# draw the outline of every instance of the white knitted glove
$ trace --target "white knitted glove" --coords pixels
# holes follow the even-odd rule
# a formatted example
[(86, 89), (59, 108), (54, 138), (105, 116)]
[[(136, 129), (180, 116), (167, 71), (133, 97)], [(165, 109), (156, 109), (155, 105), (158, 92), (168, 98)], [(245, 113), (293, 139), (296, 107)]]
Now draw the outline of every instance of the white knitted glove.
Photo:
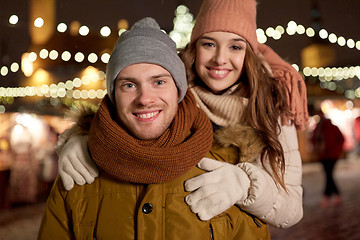
[(72, 135), (66, 143), (62, 147), (61, 151), (59, 155), (59, 175), (60, 175), (66, 190), (71, 190), (74, 185), (74, 180), (78, 185), (82, 185), (86, 183), (92, 183), (99, 174), (98, 168), (97, 167), (89, 155), (87, 143), (88, 141), (88, 135)]
[(198, 167), (209, 172), (207, 172), (188, 180), (185, 183), (185, 187), (186, 191), (194, 191), (185, 198), (186, 203), (190, 206), (191, 211), (197, 214), (201, 220), (208, 220), (217, 215), (223, 212), (235, 204), (243, 201), (247, 198), (250, 185), (250, 180), (246, 173), (236, 165), (207, 158), (203, 158), (198, 164)]

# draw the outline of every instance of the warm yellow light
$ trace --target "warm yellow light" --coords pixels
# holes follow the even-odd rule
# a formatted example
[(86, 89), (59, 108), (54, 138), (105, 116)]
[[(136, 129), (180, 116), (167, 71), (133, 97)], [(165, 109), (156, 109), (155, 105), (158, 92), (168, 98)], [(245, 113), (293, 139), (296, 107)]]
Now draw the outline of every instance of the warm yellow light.
[(337, 41), (338, 43), (338, 45), (343, 46), (345, 46), (346, 42), (345, 38), (341, 36), (342, 37), (339, 37)]
[(283, 27), (279, 25), (280, 26), (278, 26), (274, 29), (278, 31), (282, 34), (284, 34), (285, 31)]
[(17, 24), (19, 19), (17, 15), (12, 15), (11, 17), (10, 15), (9, 22), (9, 23), (13, 25)]
[(89, 89), (88, 96), (91, 100), (92, 99), (96, 98), (96, 91), (94, 89), (91, 89), (90, 91)]
[(328, 33), (325, 29), (321, 29), (319, 32), (319, 36), (323, 39), (326, 39), (328, 37)]
[(347, 46), (350, 48), (354, 48), (355, 46), (355, 41), (352, 39), (348, 39), (347, 42)]
[(315, 36), (315, 32), (314, 29), (313, 29), (310, 27), (306, 29), (306, 33), (308, 37), (312, 37)]
[(305, 32), (305, 27), (302, 25), (297, 25), (296, 30), (297, 33), (300, 34), (304, 34)]
[(71, 57), (71, 56), (70, 52), (66, 51), (64, 51), (61, 56), (62, 60), (65, 61), (69, 61)]
[(99, 88), (96, 92), (97, 98), (100, 99), (101, 99), (105, 96), (106, 92), (104, 90), (100, 89)]
[(332, 43), (336, 43), (337, 41), (337, 36), (333, 33), (331, 33), (328, 37), (329, 41)]
[(53, 60), (57, 59), (58, 55), (58, 52), (55, 50), (51, 50), (49, 54), (49, 57), (52, 61)]
[(120, 21), (119, 19), (117, 26), (118, 24), (118, 28), (119, 30), (122, 29), (126, 29), (124, 30), (128, 29), (129, 25), (128, 21), (125, 19), (121, 19)]
[(82, 83), (81, 80), (82, 79), (76, 78), (73, 80), (73, 86), (78, 88), (79, 87), (80, 87)]
[(79, 34), (83, 36), (84, 36), (88, 35), (90, 30), (89, 29), (88, 27), (84, 25), (85, 26), (81, 26), (79, 30)]
[(98, 70), (98, 69), (92, 66), (88, 66), (83, 72), (83, 75), (86, 75), (97, 74)]
[(66, 31), (67, 29), (67, 25), (64, 23), (59, 23), (57, 27), (57, 31), (59, 32), (63, 32), (62, 33)]
[(286, 32), (290, 35), (294, 35), (296, 32), (297, 25), (295, 21), (289, 21), (288, 25), (286, 29)]
[(11, 71), (13, 72), (17, 72), (19, 69), (19, 64), (15, 62), (13, 62), (10, 67)]
[(48, 93), (49, 91), (49, 86), (45, 84), (43, 85), (42, 85), (40, 89), (42, 94), (44, 94), (44, 95)]
[(37, 17), (39, 18), (36, 18), (34, 22), (34, 26), (39, 28), (43, 26), (44, 25), (44, 21), (41, 17)]
[(37, 54), (34, 52), (30, 52), (32, 53), (29, 53), (28, 59), (32, 62), (36, 61), (37, 57)]
[(49, 82), (50, 76), (49, 78), (49, 73), (43, 69), (41, 68), (39, 68), (34, 74), (33, 78), (36, 83), (36, 85), (39, 85)]
[(2, 105), (0, 105), (0, 113), (5, 113), (6, 110), (4, 106)]
[(21, 62), (21, 69), (24, 74), (26, 77), (30, 77), (32, 75), (33, 71), (33, 61), (32, 63), (29, 59), (29, 53), (25, 53), (22, 55)]
[(311, 74), (311, 68), (309, 67), (305, 67), (303, 70), (303, 74), (306, 76), (310, 76)]
[(356, 47), (359, 51), (360, 49), (360, 41), (357, 41), (356, 43)]
[(44, 49), (42, 49), (39, 54), (40, 58), (44, 59), (48, 57), (49, 53), (48, 50)]
[(107, 26), (105, 26), (101, 28), (100, 33), (103, 37), (108, 37), (111, 33), (111, 29)]
[(275, 30), (273, 34), (273, 39), (278, 40), (281, 38), (281, 33), (279, 31)]
[(180, 5), (176, 8), (175, 13), (175, 15), (183, 15), (187, 13), (188, 12), (188, 8), (184, 5)]
[(63, 88), (65, 89), (66, 87), (65, 83), (61, 82), (59, 82), (58, 85), (58, 89)]
[(292, 67), (297, 71), (299, 71), (299, 66), (296, 64), (292, 64)]
[(60, 90), (59, 88), (57, 93), (58, 97), (65, 97), (66, 95), (66, 90), (64, 88), (60, 88)]
[(182, 38), (180, 33), (175, 31), (171, 31), (169, 35), (172, 40), (178, 45), (178, 43), (180, 43)]
[(265, 32), (268, 37), (272, 37), (274, 34), (274, 30), (275, 32), (274, 28), (270, 27), (268, 27)]
[(101, 61), (106, 64), (107, 64), (110, 58), (110, 54), (109, 53), (105, 53), (101, 55)]
[(6, 66), (2, 66), (0, 70), (0, 74), (3, 76), (6, 76), (8, 73), (8, 68)]
[(73, 98), (78, 99), (80, 99), (81, 95), (81, 91), (79, 90), (74, 90), (73, 93)]
[(118, 35), (121, 36), (122, 33), (126, 31), (126, 29), (121, 29), (118, 31)]
[(87, 99), (88, 97), (88, 91), (86, 90), (82, 90), (80, 93), (80, 97), (83, 99)]
[(74, 36), (78, 34), (81, 24), (80, 26), (80, 22), (76, 21), (72, 21), (74, 22), (71, 22), (70, 27), (70, 34)]
[(258, 35), (257, 38), (259, 43), (266, 43), (267, 39), (266, 35)]
[(83, 53), (79, 52), (77, 53), (76, 53), (74, 57), (75, 61), (80, 62), (82, 62), (83, 61), (85, 57)]
[(74, 88), (73, 83), (73, 81), (69, 80), (67, 80), (65, 84), (66, 89), (71, 90)]
[(98, 56), (94, 53), (90, 53), (88, 57), (88, 61), (92, 63), (94, 63), (98, 60)]

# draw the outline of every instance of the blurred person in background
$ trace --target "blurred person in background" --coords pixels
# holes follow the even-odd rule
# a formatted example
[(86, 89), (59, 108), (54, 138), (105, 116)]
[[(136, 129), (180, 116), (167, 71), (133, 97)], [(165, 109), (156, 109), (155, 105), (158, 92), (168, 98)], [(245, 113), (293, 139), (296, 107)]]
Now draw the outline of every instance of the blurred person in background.
[(37, 198), (38, 176), (38, 162), (34, 156), (33, 147), (33, 138), (30, 131), (24, 126), (19, 124), (15, 125), (11, 132), (10, 143), (11, 152), (13, 157), (12, 159), (11, 166), (9, 190), (9, 196), (11, 204), (17, 204), (32, 203), (36, 202)]
[(322, 165), (325, 173), (326, 181), (322, 201), (321, 199), (320, 206), (324, 208), (329, 206), (333, 197), (332, 203), (336, 206), (342, 203), (342, 198), (335, 181), (333, 175), (335, 166), (343, 151), (343, 147), (345, 139), (339, 128), (331, 122), (331, 120), (325, 117), (324, 113), (320, 110), (316, 111), (316, 112), (320, 119), (315, 128), (313, 132), (312, 139), (315, 154), (318, 160)]

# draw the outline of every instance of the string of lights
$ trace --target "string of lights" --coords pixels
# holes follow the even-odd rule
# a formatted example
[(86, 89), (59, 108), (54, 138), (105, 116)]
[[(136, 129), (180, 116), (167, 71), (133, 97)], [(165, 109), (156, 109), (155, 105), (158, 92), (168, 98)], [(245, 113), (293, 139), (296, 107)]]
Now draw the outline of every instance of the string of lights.
[[(91, 81), (100, 81), (105, 79), (105, 74), (100, 70), (96, 73), (92, 73), (92, 76), (84, 75), (81, 79), (77, 77), (64, 83), (36, 86), (30, 86), (14, 88), (8, 88), (0, 87), (0, 97), (7, 98), (34, 96), (40, 97), (86, 99), (102, 98), (106, 94), (106, 90), (101, 89), (81, 90), (73, 89), (78, 88), (82, 85), (87, 85), (90, 79), (96, 79)], [(14, 61), (8, 66), (3, 65), (0, 69), (0, 76), (4, 77), (9, 74), (18, 72), (26, 64), (31, 64), (38, 60), (43, 59), (60, 60), (67, 62), (72, 58), (77, 62), (82, 62), (86, 60), (92, 65), (100, 60), (105, 64), (109, 61), (110, 53), (91, 53), (86, 56), (81, 52), (72, 53), (66, 50), (60, 53), (56, 50), (41, 49), (39, 52), (34, 52), (26, 53), (26, 58), (23, 57), (21, 63)], [(293, 67), (307, 77), (311, 76), (319, 79), (320, 83), (327, 83), (356, 77), (360, 80), (360, 66), (324, 68), (315, 68), (305, 67), (300, 70), (297, 64), (293, 64)], [(168, 34), (175, 42), (178, 48), (182, 48), (189, 42), (192, 28), (193, 28), (195, 21), (187, 6), (181, 5), (175, 10), (174, 29)], [(259, 43), (266, 43), (270, 37), (276, 40), (280, 40), (284, 34), (291, 36), (304, 34), (309, 38), (314, 37), (316, 33), (314, 29), (310, 27), (306, 28), (302, 25), (298, 24), (294, 21), (289, 21), (286, 27), (280, 26), (265, 28), (267, 29), (258, 28), (256, 32)], [(321, 29), (318, 33), (321, 39), (326, 39), (333, 44), (337, 44), (341, 47), (348, 47), (349, 49), (360, 50), (360, 41), (356, 41), (350, 38), (346, 39), (331, 32), (330, 35), (326, 29)], [(56, 28), (59, 33), (63, 33), (76, 30), (82, 36), (87, 36), (92, 30), (76, 21), (68, 25), (63, 22), (59, 23)], [(103, 26), (98, 32), (103, 37), (109, 37), (112, 31), (111, 28), (107, 26)], [(119, 37), (125, 30), (127, 23), (123, 18), (122, 23), (118, 23), (119, 28), (118, 33)], [(9, 19), (9, 24), (16, 25), (19, 21), (18, 16), (12, 15)], [(38, 18), (34, 22), (34, 27), (42, 27), (44, 23), (44, 19)], [(355, 93), (349, 95), (360, 98), (360, 88), (352, 90)], [(330, 90), (334, 90), (334, 84), (328, 85), (333, 87), (326, 87)], [(24, 72), (25, 77), (33, 73), (28, 74)], [(103, 84), (104, 89), (106, 84)]]

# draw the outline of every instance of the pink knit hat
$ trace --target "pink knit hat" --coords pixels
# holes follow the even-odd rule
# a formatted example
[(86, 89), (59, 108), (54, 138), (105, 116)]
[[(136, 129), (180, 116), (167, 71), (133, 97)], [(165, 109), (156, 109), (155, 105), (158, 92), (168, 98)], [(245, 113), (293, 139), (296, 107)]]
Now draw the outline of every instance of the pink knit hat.
[(257, 4), (255, 0), (204, 0), (197, 16), (195, 25), (192, 32), (191, 43), (195, 42), (200, 36), (208, 32), (221, 31), (234, 33), (246, 39), (256, 53), (258, 50), (258, 43), (256, 33), (257, 26), (256, 23), (256, 6)]

